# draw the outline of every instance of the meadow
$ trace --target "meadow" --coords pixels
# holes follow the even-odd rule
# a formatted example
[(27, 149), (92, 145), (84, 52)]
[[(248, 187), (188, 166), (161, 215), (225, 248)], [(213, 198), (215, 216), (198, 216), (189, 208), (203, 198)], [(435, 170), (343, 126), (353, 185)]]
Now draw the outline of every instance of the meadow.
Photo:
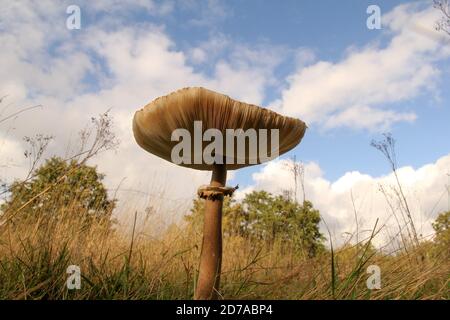
[[(93, 119), (93, 130), (81, 132), (81, 151), (67, 159), (48, 159), (45, 165), (38, 165), (50, 138), (42, 136), (28, 140), (33, 147), (28, 155), (31, 165), (30, 173), (26, 178), (4, 186), (3, 197), (7, 200), (0, 207), (0, 299), (192, 299), (195, 291), (202, 237), (202, 231), (197, 219), (186, 219), (161, 229), (161, 217), (180, 213), (154, 212), (142, 221), (145, 212), (129, 212), (128, 216), (135, 217), (128, 224), (115, 221), (114, 210), (116, 199), (111, 199), (101, 181), (104, 177), (85, 163), (102, 151), (107, 151), (115, 145), (110, 120), (104, 115), (98, 119)], [(383, 245), (375, 247), (371, 242), (385, 226), (375, 224), (371, 233), (364, 238), (356, 232), (347, 243), (333, 246), (331, 233), (313, 239), (321, 242), (320, 250), (308, 255), (299, 242), (287, 241), (292, 237), (281, 229), (269, 240), (240, 232), (228, 232), (237, 226), (235, 220), (224, 217), (224, 235), (220, 298), (225, 299), (449, 299), (450, 251), (449, 238), (449, 213), (440, 215), (435, 227), (436, 233), (423, 238), (415, 233), (408, 211), (400, 213), (406, 218), (398, 226), (399, 232)], [(80, 267), (80, 289), (69, 289), (67, 283), (70, 276), (71, 265)], [(280, 196), (271, 200), (284, 202), (290, 210), (303, 210), (295, 201), (286, 201)], [(369, 286), (375, 269), (380, 271), (380, 286)], [(399, 183), (398, 200), (405, 201)], [(194, 217), (189, 210), (181, 215)], [(317, 213), (314, 225), (321, 219)], [(306, 236), (303, 229), (299, 240)], [(197, 206), (197, 214), (203, 211)], [(267, 217), (274, 216), (268, 211)], [(306, 210), (308, 214), (316, 211)]]
[[(154, 237), (144, 229), (129, 236), (110, 227), (109, 223), (98, 221), (92, 224), (86, 217), (90, 213), (65, 205), (60, 207), (55, 203), (56, 214), (53, 218), (23, 219), (16, 223), (8, 222), (0, 227), (0, 299), (192, 299), (195, 288), (202, 235), (188, 224), (173, 225), (161, 235)], [(436, 250), (434, 242), (422, 241), (419, 246), (410, 245), (388, 254), (372, 248), (367, 240), (332, 250), (328, 249), (313, 258), (306, 257), (302, 252), (285, 245), (282, 240), (272, 243), (251, 241), (238, 236), (226, 237), (224, 243), (221, 295), (223, 299), (448, 299), (450, 267), (447, 248)], [(66, 272), (69, 265), (78, 265), (81, 271), (81, 289), (68, 290), (66, 283), (69, 276)], [(368, 289), (366, 282), (370, 275), (366, 272), (369, 265), (378, 265), (381, 271), (381, 289)]]

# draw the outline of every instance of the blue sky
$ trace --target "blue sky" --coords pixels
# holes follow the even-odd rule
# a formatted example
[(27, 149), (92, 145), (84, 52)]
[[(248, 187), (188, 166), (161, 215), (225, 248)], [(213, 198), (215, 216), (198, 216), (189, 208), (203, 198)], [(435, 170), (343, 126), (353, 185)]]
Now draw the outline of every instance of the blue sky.
[[(277, 79), (282, 85), (295, 67), (295, 50), (308, 48), (313, 51), (317, 60), (339, 62), (351, 47), (362, 48), (371, 43), (379, 43), (381, 48), (391, 39), (385, 30), (369, 30), (366, 26), (367, 15), (366, 8), (373, 3), (379, 6), (382, 14), (391, 10), (406, 1), (366, 1), (352, 0), (338, 2), (329, 0), (320, 2), (312, 1), (285, 1), (281, 2), (259, 1), (229, 1), (219, 2), (209, 5), (206, 1), (201, 4), (175, 4), (170, 15), (160, 16), (138, 10), (134, 10), (122, 20), (122, 25), (135, 25), (141, 23), (152, 23), (162, 26), (175, 43), (177, 50), (188, 50), (210, 40), (211, 37), (220, 36), (234, 42), (249, 45), (273, 47), (283, 47), (285, 56), (273, 71)], [(358, 170), (375, 176), (387, 173), (389, 168), (384, 161), (370, 145), (372, 139), (380, 139), (383, 132), (390, 132), (398, 139), (399, 165), (423, 166), (450, 151), (449, 130), (445, 122), (450, 118), (450, 109), (444, 107), (449, 101), (448, 87), (450, 83), (447, 76), (449, 67), (448, 61), (441, 61), (436, 65), (445, 72), (438, 80), (436, 96), (426, 93), (410, 99), (396, 103), (396, 108), (414, 111), (418, 118), (412, 123), (397, 123), (387, 128), (372, 130), (342, 128), (324, 131), (320, 127), (311, 126), (303, 143), (287, 156), (294, 155), (305, 162), (312, 161), (319, 162), (327, 178), (334, 180), (347, 171)], [(194, 69), (212, 76), (215, 61), (226, 58), (228, 52), (225, 50), (216, 54), (204, 63), (192, 65)], [(267, 105), (274, 99), (279, 98), (281, 86), (269, 86), (264, 93), (263, 105)], [(258, 167), (240, 170), (236, 181), (245, 185)], [(95, 24), (95, 20), (105, 12), (93, 15), (87, 10), (85, 24)], [(386, 107), (383, 103), (379, 103), (380, 108)], [(424, 7), (430, 3), (422, 1)]]
[[(213, 34), (221, 34), (236, 42), (250, 44), (266, 44), (285, 47), (294, 51), (298, 48), (311, 48), (319, 60), (338, 62), (350, 47), (363, 47), (372, 42), (386, 43), (390, 39), (384, 30), (370, 30), (366, 27), (367, 7), (376, 3), (384, 14), (405, 1), (368, 1), (352, 0), (338, 2), (330, 1), (225, 1), (220, 4), (223, 14), (218, 16), (215, 22), (206, 26), (193, 24), (191, 20), (198, 19), (198, 7), (191, 8), (175, 6), (173, 13), (168, 17), (157, 17), (141, 14), (134, 15), (128, 20), (150, 21), (163, 25), (180, 50), (186, 50), (208, 40)], [(412, 110), (417, 114), (417, 119), (412, 123), (398, 123), (381, 130), (356, 130), (349, 128), (340, 128), (324, 132), (315, 126), (311, 127), (301, 145), (287, 156), (296, 155), (298, 160), (319, 162), (327, 178), (334, 180), (347, 171), (356, 170), (376, 176), (387, 173), (390, 169), (382, 157), (369, 145), (372, 139), (380, 139), (383, 132), (391, 132), (398, 141), (399, 166), (408, 165), (418, 167), (430, 162), (448, 153), (450, 146), (448, 120), (450, 116), (450, 109), (446, 107), (450, 100), (448, 88), (450, 83), (448, 75), (449, 65), (448, 61), (443, 61), (437, 64), (445, 73), (439, 79), (437, 89), (438, 101), (429, 93), (396, 103), (396, 108)], [(291, 73), (294, 66), (294, 53), (290, 52), (281, 64), (276, 67), (275, 74), (281, 83)], [(260, 168), (254, 167), (240, 171), (236, 178), (237, 182), (248, 184), (251, 174)], [(268, 87), (262, 104), (266, 104), (279, 97), (280, 89), (276, 87)], [(212, 64), (194, 65), (199, 70), (210, 74)], [(225, 56), (220, 54), (214, 59), (220, 59)], [(207, 7), (206, 1), (202, 7), (205, 11)]]
[[(381, 139), (381, 132), (391, 132), (398, 141), (399, 166), (408, 165), (418, 167), (430, 162), (448, 153), (450, 149), (450, 127), (448, 123), (450, 116), (450, 108), (446, 107), (450, 101), (449, 89), (450, 85), (449, 76), (440, 78), (439, 94), (442, 101), (435, 101), (429, 94), (399, 103), (400, 107), (416, 111), (418, 118), (414, 123), (399, 123), (385, 130), (369, 131), (344, 128), (325, 132), (314, 126), (310, 129), (300, 147), (296, 148), (291, 154), (305, 161), (318, 161), (325, 172), (327, 178), (334, 180), (347, 171), (356, 170), (376, 176), (387, 173), (390, 168), (379, 153), (369, 145), (372, 139)], [(259, 38), (269, 39), (271, 42), (292, 47), (312, 47), (320, 59), (330, 61), (338, 61), (349, 46), (363, 46), (372, 41), (385, 41), (383, 30), (368, 30), (365, 24), (367, 17), (366, 8), (374, 1), (285, 1), (281, 5), (259, 1), (246, 1), (245, 13), (233, 15), (228, 23), (224, 23), (220, 30), (244, 41), (253, 41)], [(376, 1), (383, 13), (406, 1)], [(280, 77), (286, 76), (292, 66), (288, 61), (280, 73)], [(439, 65), (448, 75), (449, 65), (447, 60)], [(246, 174), (251, 174), (255, 169), (248, 169)], [(251, 25), (251, 27), (237, 27), (243, 25)]]
[[(140, 189), (152, 198), (131, 201), (137, 210), (160, 198), (160, 192), (170, 192), (165, 198), (190, 203), (198, 186), (209, 181), (208, 174), (174, 166), (145, 152), (137, 146), (132, 136), (131, 121), (134, 112), (157, 97), (187, 86), (204, 86), (243, 101), (269, 107), (278, 112), (305, 120), (309, 128), (301, 144), (283, 157), (293, 156), (305, 163), (308, 198), (342, 231), (353, 213), (347, 197), (352, 191), (368, 212), (384, 212), (384, 200), (375, 194), (380, 183), (391, 183), (388, 164), (379, 152), (370, 146), (371, 139), (382, 139), (382, 133), (391, 132), (396, 139), (400, 173), (411, 198), (417, 202), (417, 216), (425, 226), (435, 213), (447, 205), (440, 197), (445, 188), (446, 172), (450, 170), (450, 107), (450, 37), (433, 29), (439, 14), (431, 5), (433, 1), (367, 1), (355, 0), (333, 1), (255, 1), (179, 0), (157, 1), (131, 0), (89, 1), (4, 1), (0, 15), (0, 93), (7, 96), (7, 107), (0, 106), (0, 116), (23, 106), (42, 104), (42, 110), (23, 114), (0, 127), (0, 179), (10, 181), (26, 174), (27, 164), (22, 155), (26, 146), (21, 138), (39, 133), (56, 135), (46, 155), (64, 155), (78, 132), (93, 116), (111, 108), (121, 145), (114, 154), (105, 154), (92, 161), (106, 176), (108, 187), (113, 190), (120, 184), (125, 189)], [(231, 174), (233, 184), (240, 183), (242, 194), (255, 189), (265, 189), (275, 193), (292, 184), (283, 169), (283, 161), (273, 161), (268, 164), (242, 169)], [(81, 9), (81, 30), (66, 29), (66, 8), (74, 3)], [(369, 30), (366, 25), (368, 5), (378, 5), (381, 10), (381, 30)]]

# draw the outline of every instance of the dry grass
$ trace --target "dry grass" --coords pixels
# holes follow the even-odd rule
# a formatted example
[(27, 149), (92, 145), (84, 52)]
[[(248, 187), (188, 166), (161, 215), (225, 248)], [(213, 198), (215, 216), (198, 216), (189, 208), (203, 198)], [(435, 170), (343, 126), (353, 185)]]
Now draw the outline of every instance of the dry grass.
[[(108, 224), (101, 221), (91, 223), (87, 217), (93, 213), (83, 211), (76, 203), (63, 205), (58, 199), (65, 197), (57, 194), (49, 200), (52, 204), (45, 209), (33, 208), (34, 217), (27, 217), (22, 210), (28, 203), (18, 210), (7, 215), (0, 213), (0, 299), (191, 299), (194, 293), (200, 252), (201, 234), (188, 226), (172, 226), (162, 233), (156, 221), (146, 221), (149, 228), (139, 229), (131, 237), (123, 232), (111, 230)], [(393, 241), (401, 244), (397, 252), (387, 253), (374, 250), (367, 241), (324, 252), (312, 259), (306, 258), (302, 252), (281, 242), (270, 244), (237, 237), (225, 237), (224, 246), (221, 288), (220, 295), (225, 299), (450, 299), (449, 286), (450, 265), (448, 247), (438, 251), (431, 241), (417, 241), (408, 234), (409, 228), (407, 224), (403, 235), (398, 235)], [(81, 165), (98, 153), (114, 148), (117, 142), (111, 130), (111, 120), (106, 112), (97, 119), (93, 119), (93, 128), (80, 132), (81, 143), (80, 150), (69, 159), (77, 159)], [(68, 276), (66, 270), (69, 265), (78, 265), (81, 270), (81, 290), (68, 290), (66, 284)], [(369, 276), (366, 272), (368, 265), (378, 265), (381, 271), (381, 290), (369, 290), (365, 283)], [(30, 174), (46, 146), (41, 137), (32, 146)], [(391, 159), (390, 141), (375, 144), (388, 158), (395, 172), (396, 165)], [(407, 209), (404, 214), (409, 215), (409, 210), (398, 179), (399, 201)], [(66, 176), (62, 176), (55, 182), (55, 186)], [(298, 173), (294, 171), (295, 180)]]
[[(136, 231), (133, 238), (107, 228), (100, 222), (89, 226), (81, 213), (59, 208), (51, 219), (13, 221), (0, 227), (0, 299), (191, 299), (195, 288), (201, 237), (188, 226), (172, 226), (162, 235), (157, 237), (144, 231)], [(448, 256), (430, 253), (432, 244), (425, 243), (418, 247), (390, 255), (382, 254), (363, 244), (341, 248), (332, 253), (326, 252), (313, 259), (307, 259), (301, 253), (278, 242), (270, 245), (236, 237), (224, 239), (224, 253), (221, 294), (224, 299), (448, 299), (450, 266)], [(366, 267), (376, 263), (381, 269), (381, 290), (368, 290), (366, 284), (367, 277)], [(79, 265), (81, 270), (82, 281), (81, 290), (68, 290), (66, 286), (68, 265)]]

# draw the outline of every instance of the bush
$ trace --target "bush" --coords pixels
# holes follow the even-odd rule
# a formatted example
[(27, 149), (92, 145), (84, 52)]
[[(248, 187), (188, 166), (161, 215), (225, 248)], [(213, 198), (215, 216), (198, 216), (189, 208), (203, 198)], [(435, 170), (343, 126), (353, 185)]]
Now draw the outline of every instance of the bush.
[[(320, 214), (318, 210), (314, 209), (311, 202), (305, 201), (302, 206), (296, 202), (282, 196), (276, 196), (264, 191), (255, 191), (246, 195), (244, 199), (240, 203), (225, 197), (223, 209), (223, 233), (225, 237), (239, 236), (248, 239), (263, 241), (272, 246), (276, 241), (280, 241), (286, 245), (291, 245), (297, 250), (303, 251), (310, 257), (315, 256), (323, 247), (324, 236), (319, 231)], [(194, 204), (190, 214), (185, 219), (194, 226), (200, 233), (203, 220), (204, 204), (204, 200), (194, 200)]]
[(107, 191), (102, 182), (104, 176), (98, 173), (96, 168), (78, 163), (74, 160), (66, 161), (58, 157), (54, 157), (49, 159), (41, 166), (34, 171), (32, 177), (29, 181), (15, 181), (10, 188), (9, 198), (0, 208), (5, 218), (12, 218), (16, 220), (31, 219), (54, 218), (59, 214), (65, 214), (82, 216), (90, 221), (101, 219), (109, 221), (111, 213), (115, 206), (115, 201), (108, 199)]

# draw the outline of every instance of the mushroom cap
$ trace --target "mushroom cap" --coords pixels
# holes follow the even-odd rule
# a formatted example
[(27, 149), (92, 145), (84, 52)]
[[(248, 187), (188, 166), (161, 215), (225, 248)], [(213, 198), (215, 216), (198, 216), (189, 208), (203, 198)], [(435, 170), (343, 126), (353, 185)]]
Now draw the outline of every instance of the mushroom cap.
[[(279, 129), (279, 141), (278, 150), (273, 149), (271, 143), (267, 148), (268, 153), (276, 151), (280, 155), (290, 150), (300, 143), (307, 127), (303, 121), (290, 117), (286, 117), (267, 109), (235, 100), (225, 95), (200, 87), (188, 87), (176, 91), (165, 96), (159, 97), (136, 112), (133, 119), (133, 133), (138, 145), (147, 151), (168, 161), (173, 162), (171, 156), (173, 147), (182, 141), (171, 141), (172, 133), (175, 129), (187, 129), (192, 137), (191, 144), (191, 160), (195, 158), (194, 141), (194, 121), (202, 121), (202, 134), (208, 129), (218, 129), (223, 135), (223, 153), (216, 149), (216, 153), (229, 157), (225, 160), (227, 169), (233, 170), (265, 162), (268, 159), (258, 157), (252, 162), (247, 140), (245, 146), (245, 163), (238, 163), (237, 144), (235, 139), (234, 147), (236, 151), (231, 157), (234, 161), (229, 161), (230, 155), (226, 153), (226, 129), (244, 129), (242, 130), (255, 129), (257, 133), (259, 129), (267, 129), (267, 140), (271, 141), (271, 129)], [(199, 170), (212, 170), (214, 164), (208, 164), (203, 161), (196, 163), (192, 160), (191, 163), (182, 163), (178, 165)], [(211, 141), (202, 141), (200, 153)]]

